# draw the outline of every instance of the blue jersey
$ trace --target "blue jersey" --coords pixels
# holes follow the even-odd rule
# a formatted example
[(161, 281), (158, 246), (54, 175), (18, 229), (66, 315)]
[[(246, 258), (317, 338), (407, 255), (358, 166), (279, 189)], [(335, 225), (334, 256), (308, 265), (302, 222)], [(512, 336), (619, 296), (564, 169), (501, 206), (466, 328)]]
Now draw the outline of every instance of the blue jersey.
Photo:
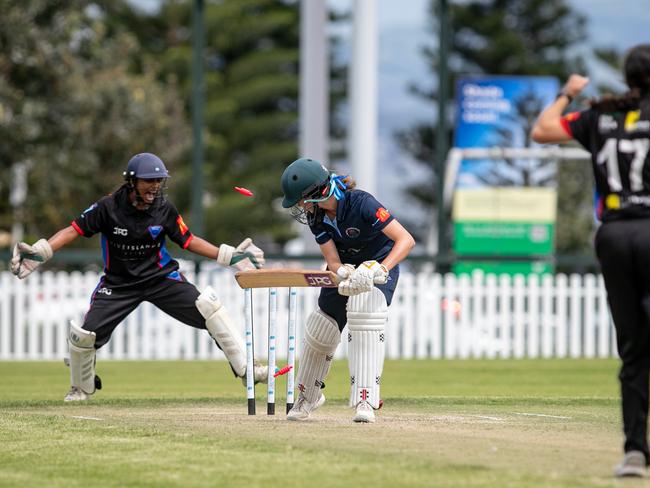
[(389, 211), (370, 194), (360, 190), (352, 190), (344, 193), (344, 198), (338, 202), (336, 217), (332, 220), (325, 215), (322, 221), (310, 226), (312, 232), (318, 244), (323, 244), (332, 239), (343, 263), (358, 265), (367, 260), (376, 260), (380, 261), (386, 257), (394, 245), (394, 241), (388, 238), (382, 231), (394, 218)]

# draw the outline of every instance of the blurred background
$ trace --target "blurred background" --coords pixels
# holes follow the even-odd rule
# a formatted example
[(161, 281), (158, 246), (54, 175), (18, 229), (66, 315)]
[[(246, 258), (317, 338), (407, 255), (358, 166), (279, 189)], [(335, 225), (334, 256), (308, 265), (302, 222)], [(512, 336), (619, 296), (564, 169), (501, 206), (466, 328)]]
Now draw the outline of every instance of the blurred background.
[[(619, 70), (626, 50), (647, 40), (650, 11), (646, 0), (401, 0), (184, 0), (114, 0), (108, 1), (0, 0), (0, 269), (5, 269), (12, 242), (51, 236), (99, 198), (119, 187), (127, 161), (133, 154), (146, 151), (161, 155), (171, 173), (169, 196), (193, 231), (213, 242), (235, 244), (249, 234), (272, 257), (313, 258), (317, 251), (310, 237), (280, 207), (280, 175), (288, 163), (303, 155), (322, 160), (328, 167), (357, 178), (360, 188), (371, 191), (417, 238), (411, 265), (451, 269), (468, 253), (477, 261), (544, 262), (546, 266), (526, 270), (586, 271), (595, 269), (590, 247), (594, 228), (590, 164), (582, 159), (526, 158), (492, 157), (478, 163), (463, 160), (457, 178), (447, 182), (447, 192), (463, 184), (463, 172), (473, 174), (474, 188), (542, 187), (551, 189), (552, 206), (544, 228), (534, 227), (530, 234), (544, 236), (545, 248), (493, 252), (456, 241), (465, 229), (450, 205), (441, 210), (451, 148), (463, 145), (459, 115), (465, 106), (458, 87), (476, 78), (473, 86), (498, 88), (501, 78), (523, 84), (542, 76), (557, 90), (572, 71), (592, 78), (584, 98), (625, 90)], [(95, 239), (75, 241), (74, 248), (57, 253), (54, 267), (100, 266), (99, 244)], [(553, 93), (534, 100), (509, 119), (525, 135), (529, 122)], [(520, 140), (497, 123), (498, 140), (486, 139), (479, 146), (533, 147), (527, 136)], [(232, 190), (235, 185), (252, 190), (255, 196), (249, 199)], [(585, 100), (576, 100), (572, 109), (580, 109)]]

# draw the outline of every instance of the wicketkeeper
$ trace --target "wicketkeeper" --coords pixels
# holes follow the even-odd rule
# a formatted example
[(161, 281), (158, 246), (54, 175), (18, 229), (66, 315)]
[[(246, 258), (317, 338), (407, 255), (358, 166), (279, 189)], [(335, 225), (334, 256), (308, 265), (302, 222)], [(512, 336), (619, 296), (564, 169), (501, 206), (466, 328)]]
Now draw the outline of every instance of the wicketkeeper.
[[(71, 322), (69, 334), (69, 359), (71, 387), (64, 401), (85, 401), (102, 385), (95, 373), (96, 350), (108, 343), (114, 329), (143, 301), (148, 301), (179, 321), (199, 329), (206, 329), (226, 356), (235, 375), (245, 380), (246, 358), (243, 339), (214, 291), (208, 286), (202, 293), (179, 272), (179, 264), (168, 253), (166, 239), (170, 239), (184, 249), (240, 270), (259, 268), (264, 264), (264, 253), (248, 238), (235, 248), (224, 243), (218, 247), (192, 234), (175, 207), (165, 196), (166, 183), (170, 176), (162, 160), (154, 154), (140, 153), (131, 158), (123, 175), (125, 182), (114, 193), (102, 198), (88, 208), (67, 227), (62, 229), (48, 239), (41, 239), (32, 245), (21, 242), (15, 245), (10, 269), (20, 279), (25, 278), (39, 266), (50, 259), (55, 252), (80, 236), (90, 237), (100, 232), (105, 272), (92, 294), (90, 306), (81, 326)], [(266, 382), (268, 367), (257, 365), (254, 372), (256, 382)]]
[(298, 398), (287, 418), (291, 420), (307, 420), (312, 412), (326, 401), (321, 389), (343, 329), (348, 324), (349, 364), (351, 388), (349, 405), (355, 409), (354, 422), (375, 422), (374, 410), (380, 408), (380, 385), (383, 366), (385, 343), (385, 327), (388, 311), (399, 276), (398, 263), (408, 255), (415, 243), (410, 233), (371, 194), (355, 189), (355, 182), (348, 176), (339, 176), (328, 170), (320, 162), (303, 157), (290, 164), (282, 175), (283, 207), (291, 209), (292, 216), (298, 221), (309, 226), (331, 271), (335, 272), (343, 279), (337, 288), (321, 288), (317, 309), (309, 316), (305, 328), (305, 341), (297, 377)]

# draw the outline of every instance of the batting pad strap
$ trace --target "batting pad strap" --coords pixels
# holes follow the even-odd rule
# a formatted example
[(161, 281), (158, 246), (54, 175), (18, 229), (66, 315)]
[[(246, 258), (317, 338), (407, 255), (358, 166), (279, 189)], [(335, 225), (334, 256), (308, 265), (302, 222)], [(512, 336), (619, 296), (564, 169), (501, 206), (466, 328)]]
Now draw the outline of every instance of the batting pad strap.
[(297, 387), (306, 400), (313, 403), (319, 398), (322, 384), (329, 371), (334, 353), (340, 341), (340, 333), (336, 321), (320, 310), (315, 310), (308, 318), (305, 328), (305, 340), (297, 376)]
[(91, 394), (95, 392), (95, 363), (96, 351), (94, 346), (96, 338), (96, 333), (84, 330), (71, 321), (68, 339), (70, 359), (70, 379), (71, 385), (83, 390), (86, 394)]
[(209, 333), (217, 343), (228, 360), (234, 372), (239, 378), (245, 375), (247, 362), (243, 338), (237, 331), (238, 330), (228, 313), (218, 299), (214, 290), (208, 286), (199, 296), (196, 301), (196, 306), (199, 311), (206, 320), (206, 327)]

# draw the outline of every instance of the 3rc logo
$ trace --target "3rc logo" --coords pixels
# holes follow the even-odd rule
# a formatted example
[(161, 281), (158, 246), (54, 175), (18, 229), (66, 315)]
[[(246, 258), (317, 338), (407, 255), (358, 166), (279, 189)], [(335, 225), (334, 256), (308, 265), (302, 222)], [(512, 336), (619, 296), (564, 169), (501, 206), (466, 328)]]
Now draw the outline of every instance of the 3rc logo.
[(113, 234), (116, 235), (127, 236), (128, 232), (127, 233), (127, 229), (120, 228), (118, 227), (114, 227), (114, 231)]

